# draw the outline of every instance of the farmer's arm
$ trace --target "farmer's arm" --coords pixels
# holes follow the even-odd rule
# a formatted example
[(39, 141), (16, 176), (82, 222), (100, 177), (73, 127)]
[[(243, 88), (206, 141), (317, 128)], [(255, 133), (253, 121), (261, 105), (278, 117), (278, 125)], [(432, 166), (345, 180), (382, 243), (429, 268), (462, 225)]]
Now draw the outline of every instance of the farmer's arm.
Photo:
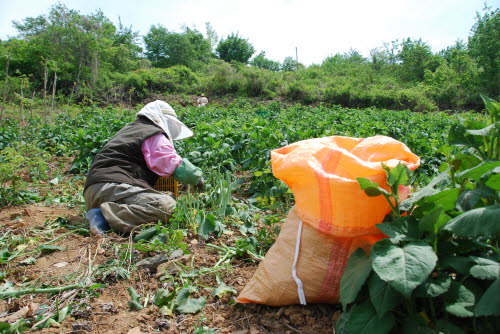
[(173, 176), (177, 181), (193, 185), (199, 185), (202, 179), (202, 170), (193, 165), (186, 159), (181, 158), (176, 152), (174, 147), (168, 139), (162, 134), (158, 134), (145, 140), (142, 146), (142, 152), (147, 165), (155, 173), (160, 176)]

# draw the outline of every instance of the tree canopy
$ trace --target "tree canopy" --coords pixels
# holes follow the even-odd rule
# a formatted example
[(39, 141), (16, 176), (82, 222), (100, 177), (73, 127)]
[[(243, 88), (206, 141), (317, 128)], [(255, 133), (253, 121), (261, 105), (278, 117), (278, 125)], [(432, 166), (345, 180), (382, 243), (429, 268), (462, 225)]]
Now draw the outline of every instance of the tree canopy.
[(182, 27), (176, 32), (158, 24), (153, 24), (145, 35), (141, 36), (131, 26), (123, 25), (120, 19), (116, 26), (102, 11), (84, 14), (57, 3), (44, 15), (29, 17), (14, 23), (18, 36), (0, 42), (0, 95), (3, 99), (1, 105), (40, 101), (50, 94), (55, 101), (86, 103), (132, 102), (165, 93), (196, 94), (201, 91), (214, 95), (232, 95), (282, 99), (307, 103), (330, 103), (353, 107), (375, 106), (387, 108), (421, 110), (482, 108), (479, 94), (497, 97), (500, 78), (500, 10), (487, 8), (478, 14), (467, 41), (459, 41), (439, 52), (433, 53), (429, 44), (421, 38), (410, 37), (384, 43), (379, 47), (371, 50), (368, 58), (353, 49), (327, 57), (321, 64), (305, 66), (289, 55), (281, 62), (268, 58), (265, 50), (261, 50), (252, 58), (257, 51), (249, 40), (234, 32), (220, 41), (214, 27), (207, 21), (204, 33), (189, 27)]
[(253, 46), (248, 40), (238, 36), (239, 35), (233, 33), (226, 38), (221, 40), (217, 46), (216, 51), (218, 57), (223, 60), (227, 62), (237, 62), (247, 64), (252, 55), (256, 52)]

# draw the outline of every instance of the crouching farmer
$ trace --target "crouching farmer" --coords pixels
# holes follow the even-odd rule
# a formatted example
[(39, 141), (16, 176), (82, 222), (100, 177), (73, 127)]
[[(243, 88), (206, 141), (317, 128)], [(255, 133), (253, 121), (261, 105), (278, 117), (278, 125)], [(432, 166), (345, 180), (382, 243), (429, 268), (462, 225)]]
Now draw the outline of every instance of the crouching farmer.
[(173, 141), (190, 137), (194, 134), (189, 128), (179, 121), (175, 112), (168, 103), (161, 101), (155, 101), (148, 104), (138, 112), (136, 120), (124, 126), (101, 150), (96, 156), (87, 176), (84, 192), (84, 197), (88, 211), (87, 216), (91, 231), (95, 233), (102, 233), (111, 230), (120, 234), (128, 234), (139, 225), (159, 221), (167, 221), (171, 216), (176, 204), (175, 200), (168, 194), (152, 189), (159, 176), (173, 176), (177, 181), (197, 186), (203, 187), (204, 183), (201, 170), (193, 165), (186, 159), (181, 158), (177, 153), (173, 145)]

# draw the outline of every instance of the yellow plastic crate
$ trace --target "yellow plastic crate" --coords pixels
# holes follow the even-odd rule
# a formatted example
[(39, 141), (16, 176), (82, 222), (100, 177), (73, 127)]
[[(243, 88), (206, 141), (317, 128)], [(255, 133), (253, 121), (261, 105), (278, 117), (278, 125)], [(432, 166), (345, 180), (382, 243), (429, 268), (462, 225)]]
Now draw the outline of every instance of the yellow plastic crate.
[(175, 198), (178, 196), (178, 183), (174, 178), (170, 177), (159, 177), (155, 184), (153, 188), (158, 191), (171, 192)]

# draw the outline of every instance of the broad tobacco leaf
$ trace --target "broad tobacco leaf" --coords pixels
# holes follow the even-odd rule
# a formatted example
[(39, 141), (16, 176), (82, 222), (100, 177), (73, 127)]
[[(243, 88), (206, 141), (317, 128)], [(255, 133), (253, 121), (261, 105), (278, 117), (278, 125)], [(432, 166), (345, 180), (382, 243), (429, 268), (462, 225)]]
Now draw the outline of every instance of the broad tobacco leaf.
[(228, 294), (236, 295), (237, 294), (237, 290), (227, 285), (223, 282), (221, 282), (219, 286), (212, 291), (211, 295), (215, 297), (216, 296), (220, 298), (225, 295)]
[(414, 241), (407, 244), (402, 247), (397, 245), (392, 244), (390, 240), (385, 239), (376, 243), (373, 247), (371, 253), (372, 265), (374, 270), (382, 280), (386, 281), (390, 286), (401, 293), (406, 297), (410, 297), (413, 290), (425, 280), (435, 267), (437, 261), (437, 257), (431, 246), (424, 242)]
[(498, 123), (494, 124), (492, 124), (481, 129), (473, 130), (467, 130), (467, 133), (472, 135), (481, 136), (488, 136), (495, 133), (497, 126)]
[(470, 274), (474, 277), (479, 279), (488, 280), (494, 280), (500, 277), (500, 262), (489, 259), (480, 257), (472, 257), (475, 263), (477, 263), (470, 268)]
[(350, 334), (364, 334), (368, 333), (373, 334), (383, 334), (388, 333), (395, 326), (395, 320), (392, 313), (387, 313), (383, 316), (379, 317), (375, 309), (369, 301), (365, 301), (364, 303), (358, 305), (354, 305), (350, 313), (350, 316), (345, 325), (347, 330), (345, 331)]
[(432, 203), (443, 208), (444, 211), (448, 211), (455, 208), (455, 204), (459, 196), (460, 188), (452, 188), (454, 189), (449, 189), (441, 191), (425, 199), (425, 203)]
[(493, 190), (496, 191), (500, 191), (500, 167), (496, 167), (496, 168), (481, 177), (486, 179), (485, 184), (487, 186)]
[(436, 297), (441, 295), (445, 293), (449, 290), (452, 280), (448, 274), (444, 273), (439, 276), (435, 278), (429, 276), (426, 281), (423, 282), (416, 290), (416, 297)]
[(196, 216), (199, 225), (198, 228), (198, 234), (204, 238), (204, 239), (208, 239), (209, 235), (217, 229), (217, 224), (215, 220), (215, 218), (212, 214), (208, 214), (206, 217)]
[(486, 108), (490, 115), (495, 116), (496, 116), (500, 115), (500, 103), (486, 96), (481, 94), (481, 98), (482, 98)]
[(497, 204), (468, 211), (454, 218), (447, 223), (444, 229), (450, 231), (459, 236), (475, 238), (478, 237), (488, 237), (496, 235), (500, 232), (500, 205)]
[(196, 313), (200, 311), (205, 305), (206, 301), (205, 297), (193, 298), (190, 296), (192, 292), (196, 292), (197, 290), (194, 286), (189, 286), (188, 288), (183, 288), (179, 291), (175, 300), (175, 308), (178, 312), (183, 313)]
[(392, 187), (399, 185), (403, 185), (408, 186), (411, 182), (411, 172), (406, 165), (400, 163), (395, 167), (391, 169), (383, 163), (381, 164), (386, 172), (387, 178), (387, 184)]
[(484, 293), (477, 304), (475, 308), (475, 316), (500, 316), (500, 278), (497, 278), (489, 287)]
[(359, 177), (356, 179), (360, 185), (361, 189), (364, 190), (367, 195), (371, 197), (375, 197), (380, 195), (384, 193), (387, 194), (389, 193), (384, 189), (379, 186), (378, 183), (368, 180), (370, 179), (364, 178)]
[(153, 301), (154, 304), (159, 307), (167, 306), (171, 303), (175, 296), (175, 293), (164, 289), (159, 289), (155, 294)]
[(466, 178), (471, 179), (477, 181), (479, 181), (483, 175), (493, 170), (497, 167), (500, 167), (500, 161), (485, 161), (483, 162), (482, 162), (478, 165), (457, 174), (456, 176), (460, 178)]
[(411, 194), (411, 197), (405, 200), (400, 203), (400, 208), (405, 211), (411, 209), (412, 205), (416, 203), (422, 199), (433, 195), (440, 192), (440, 190), (434, 189), (438, 184), (444, 180), (449, 177), (449, 172), (450, 168), (448, 168), (436, 177), (432, 179), (430, 183), (418, 191)]
[(380, 224), (376, 224), (377, 228), (385, 234), (390, 237), (393, 242), (398, 243), (404, 240), (415, 240), (419, 238), (420, 234), (418, 230), (418, 227), (415, 221), (411, 219), (411, 216), (407, 216), (398, 218), (393, 221), (389, 222), (385, 222)]
[(427, 215), (422, 218), (419, 223), (419, 229), (422, 231), (429, 232), (433, 236), (437, 236), (438, 232), (450, 219), (450, 217), (446, 215), (441, 207), (438, 207)]
[(403, 298), (399, 293), (395, 290), (386, 282), (381, 279), (377, 274), (373, 273), (370, 277), (368, 281), (368, 286), (370, 299), (373, 305), (377, 305), (376, 311), (379, 317), (384, 315), (387, 312), (391, 310), (396, 306), (400, 304)]
[(444, 256), (440, 259), (440, 263), (443, 267), (447, 268), (445, 267), (451, 268), (459, 273), (464, 275), (468, 275), (470, 273), (470, 269), (474, 264), (474, 262), (472, 258), (467, 256), (457, 256), (452, 255), (448, 256)]
[(371, 260), (361, 248), (359, 248), (350, 256), (340, 283), (340, 301), (345, 311), (347, 304), (348, 304), (354, 301), (369, 275), (372, 269), (371, 264)]
[(458, 317), (471, 317), (475, 314), (473, 313), (476, 297), (472, 290), (464, 285), (459, 283), (453, 282), (451, 288), (448, 292), (445, 299), (445, 310), (449, 313)]

